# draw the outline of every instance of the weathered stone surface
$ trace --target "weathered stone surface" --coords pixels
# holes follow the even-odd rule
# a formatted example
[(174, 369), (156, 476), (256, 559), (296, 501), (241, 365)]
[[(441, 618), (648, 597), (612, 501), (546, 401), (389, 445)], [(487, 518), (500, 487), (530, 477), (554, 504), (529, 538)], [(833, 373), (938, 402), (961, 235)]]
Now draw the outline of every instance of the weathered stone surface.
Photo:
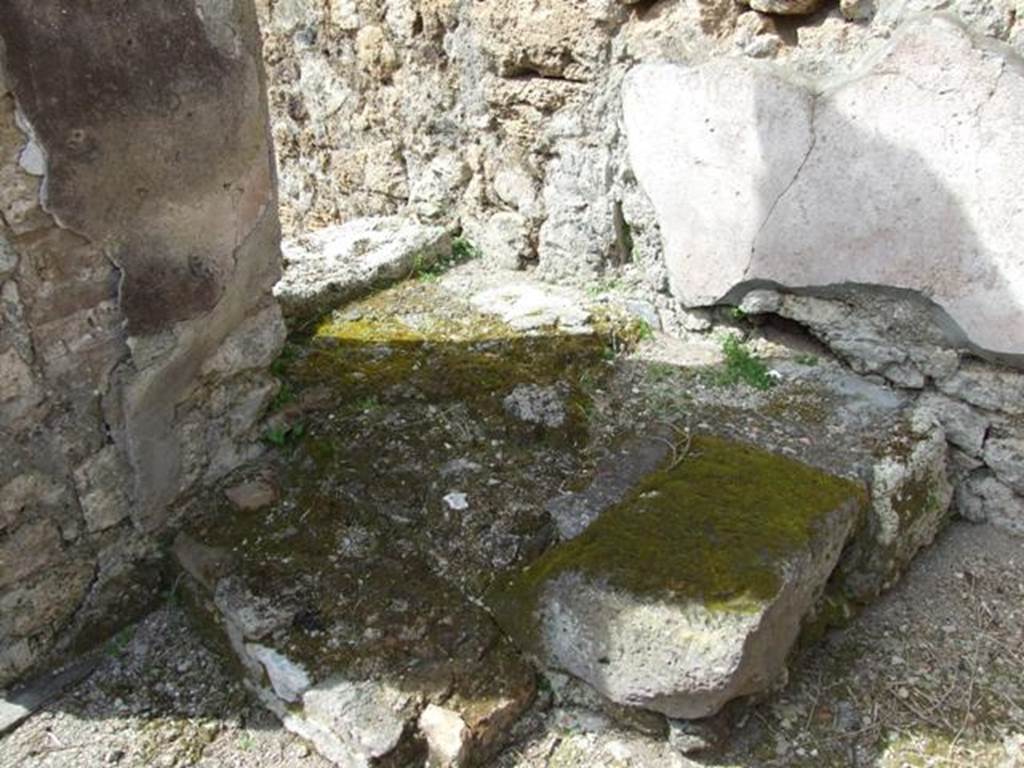
[(480, 311), (497, 316), (514, 330), (530, 332), (545, 329), (557, 329), (563, 332), (574, 333), (590, 332), (591, 312), (581, 306), (576, 297), (554, 288), (540, 287), (533, 284), (512, 282), (506, 286), (483, 291), (471, 297), (471, 301)]
[(980, 457), (991, 421), (985, 416), (961, 401), (932, 392), (925, 395), (918, 402), (919, 407), (928, 410), (942, 427), (949, 442), (972, 457)]
[(268, 368), (282, 347), (286, 334), (286, 330), (280, 309), (276, 303), (269, 303), (265, 308), (256, 312), (227, 337), (219, 349), (203, 366), (203, 374), (208, 375), (213, 374), (230, 375), (249, 370), (262, 370)]
[(108, 446), (75, 470), (75, 479), (87, 530), (93, 532), (104, 530), (117, 524), (128, 517), (130, 512), (130, 473), (120, 452), (113, 446)]
[(254, 511), (268, 506), (278, 499), (276, 491), (270, 483), (261, 479), (256, 479), (232, 486), (225, 491), (225, 495), (237, 509), (245, 511)]
[(0, 589), (8, 588), (22, 579), (60, 560), (63, 549), (59, 529), (49, 520), (44, 519), (27, 522), (15, 529), (0, 542)]
[(418, 725), (427, 742), (429, 765), (433, 768), (452, 768), (464, 765), (470, 736), (470, 732), (461, 716), (457, 712), (431, 704), (424, 709), (419, 718)]
[(815, 12), (822, 4), (821, 0), (750, 0), (749, 4), (752, 9), (762, 13), (782, 15), (805, 15)]
[(535, 385), (520, 385), (511, 391), (503, 400), (503, 406), (508, 414), (519, 421), (550, 428), (557, 428), (563, 426), (567, 419), (565, 396), (557, 387), (543, 387)]
[[(159, 587), (150, 534), (164, 527), (169, 501), (199, 481), (251, 456), (254, 424), (271, 394), (252, 398), (253, 388), (270, 387), (262, 371), (279, 350), (284, 332), (269, 293), (279, 274), (278, 226), (259, 37), (253, 3), (172, 1), (155, 5), (99, 6), (68, 11), (61, 2), (4, 2), (0, 49), (0, 419), (5, 467), (0, 468), (0, 522), (4, 535), (0, 601), (11, 610), (11, 623), (0, 626), (0, 685), (68, 648), (98, 643), (145, 608)], [(27, 628), (28, 600), (39, 623)]]
[[(432, 705), (454, 713), (464, 725), (459, 760), (478, 760), (488, 755), (528, 704), (533, 692), (533, 672), (500, 635), (485, 613), (428, 570), (416, 554), (380, 551), (375, 532), (355, 527), (323, 496), (314, 519), (304, 519), (306, 507), (294, 503), (295, 488), (284, 488), (287, 497), (260, 511), (231, 508), (227, 499), (214, 500), (220, 507), (209, 523), (175, 541), (175, 552), (204, 621), (219, 628), (261, 700), (291, 729), (311, 740), (324, 756), (344, 766), (421, 765), (429, 744), (441, 756), (448, 743), (428, 715), (420, 731), (419, 717)], [(255, 526), (261, 531), (239, 543), (236, 537), (240, 526)]]
[(659, 468), (668, 458), (672, 452), (671, 432), (665, 429), (662, 433), (630, 440), (598, 465), (594, 478), (586, 488), (580, 491), (565, 493), (551, 500), (545, 508), (554, 520), (561, 538), (565, 540), (575, 538), (594, 522), (604, 511), (621, 502), (642, 479)]
[(1011, 415), (1024, 414), (1024, 372), (1008, 369), (993, 368), (977, 361), (973, 361), (964, 364), (955, 374), (938, 382), (938, 388), (944, 393), (978, 407)]
[(450, 253), (451, 241), (443, 227), (422, 225), (411, 219), (397, 216), (354, 220), (337, 227), (326, 228), (285, 243), (283, 247), (286, 265), (284, 276), (273, 290), (286, 314), (299, 320), (310, 320), (344, 302), (351, 300), (388, 281), (410, 276), (418, 269), (429, 267), (440, 258)]
[(946, 436), (929, 410), (914, 410), (878, 447), (870, 471), (871, 511), (865, 529), (844, 555), (839, 580), (846, 598), (865, 603), (893, 585), (919, 550), (930, 543), (949, 520), (953, 489), (948, 474)]
[(864, 287), (831, 288), (828, 298), (790, 294), (762, 289), (752, 291), (743, 297), (739, 309), (749, 314), (773, 313), (795, 321), (806, 327), (858, 373), (880, 375), (897, 386), (913, 389), (924, 388), (929, 378), (939, 380), (948, 378), (957, 370), (960, 356), (940, 330), (942, 319), (931, 305), (909, 296), (892, 295), (888, 292)]
[(1011, 53), (976, 43), (964, 29), (945, 18), (909, 22), (864, 73), (818, 96), (780, 73), (740, 62), (714, 62), (692, 69), (662, 65), (638, 66), (626, 80), (623, 97), (631, 161), (640, 183), (655, 204), (675, 293), (689, 306), (715, 303), (760, 279), (805, 289), (847, 284), (883, 285), (917, 292), (941, 307), (953, 323), (946, 329), (953, 340), (962, 338), (992, 352), (1024, 354), (1024, 305), (1015, 286), (1024, 281), (1024, 264), (1015, 245), (1024, 226), (1017, 202), (1024, 193), (1024, 178), (1015, 169), (1024, 163), (1015, 128), (1024, 122), (1024, 70)]
[(605, 513), (576, 539), (554, 548), (492, 593), (490, 602), (503, 626), (547, 663), (583, 679), (613, 701), (663, 712), (671, 717), (698, 718), (713, 714), (732, 698), (768, 689), (785, 672), (785, 657), (799, 633), (802, 620), (822, 591), (863, 511), (866, 498), (857, 484), (829, 476), (796, 462), (727, 441), (697, 437), (689, 459), (641, 484), (626, 503)]
[(990, 472), (983, 470), (973, 474), (957, 488), (957, 504), (959, 513), (967, 519), (976, 522), (986, 522), (1012, 533), (1024, 536), (1024, 496), (1016, 494)]
[(493, 215), (483, 228), (478, 242), (483, 258), (502, 269), (518, 269), (531, 255), (528, 223), (524, 216), (517, 213), (502, 211)]
[[(395, 688), (370, 681), (353, 682), (339, 678), (328, 680), (307, 691), (302, 697), (305, 734), (313, 740), (322, 754), (343, 766), (370, 766), (390, 763), (400, 765), (404, 755), (399, 751), (411, 718), (411, 696)], [(298, 718), (293, 715), (285, 719), (286, 726)]]
[(984, 444), (984, 461), (1001, 481), (1019, 494), (1024, 494), (1024, 438), (1016, 437), (990, 437)]

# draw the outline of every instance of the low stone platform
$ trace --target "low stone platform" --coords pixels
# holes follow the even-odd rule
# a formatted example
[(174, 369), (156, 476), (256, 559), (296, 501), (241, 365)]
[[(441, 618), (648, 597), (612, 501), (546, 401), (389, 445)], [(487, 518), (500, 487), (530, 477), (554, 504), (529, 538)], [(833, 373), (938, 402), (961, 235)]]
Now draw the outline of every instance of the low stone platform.
[(618, 307), (515, 278), (520, 285), (469, 268), (408, 282), (334, 312), (302, 343), (290, 345), (277, 367), (284, 385), (266, 435), (274, 448), (263, 462), (231, 477), (221, 493), (192, 500), (199, 517), (180, 534), (175, 547), (196, 619), (237, 661), (247, 683), (289, 728), (309, 738), (325, 756), (342, 766), (487, 764), (536, 695), (539, 674), (564, 669), (613, 702), (678, 718), (705, 717), (737, 697), (763, 692), (785, 678), (788, 656), (798, 642), (847, 617), (891, 583), (946, 521), (951, 491), (946, 475), (945, 436), (930, 412), (886, 387), (857, 378), (829, 360), (800, 364), (782, 347), (763, 391), (727, 379), (713, 349), (702, 349), (699, 364), (642, 353), (665, 350), (663, 340), (640, 341), (644, 329)]

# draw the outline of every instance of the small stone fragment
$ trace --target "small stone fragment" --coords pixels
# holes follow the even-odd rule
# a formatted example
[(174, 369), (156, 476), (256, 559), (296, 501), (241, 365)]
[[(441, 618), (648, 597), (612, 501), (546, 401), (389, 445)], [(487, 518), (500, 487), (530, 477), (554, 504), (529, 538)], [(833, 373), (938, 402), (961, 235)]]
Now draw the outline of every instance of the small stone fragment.
[(876, 11), (874, 0), (840, 0), (840, 11), (844, 18), (850, 21), (864, 21), (868, 20), (874, 16)]
[(821, 6), (821, 0), (751, 0), (750, 6), (753, 10), (768, 14), (783, 15), (805, 15), (813, 13)]
[(429, 765), (433, 768), (453, 768), (464, 765), (470, 732), (462, 718), (457, 712), (431, 704), (425, 708), (418, 721), (419, 727), (427, 742), (429, 751)]
[(467, 494), (460, 492), (452, 492), (444, 496), (443, 500), (450, 509), (456, 511), (463, 511), (469, 508)]
[(254, 511), (268, 506), (274, 503), (277, 497), (275, 489), (266, 481), (257, 479), (241, 483), (226, 490), (225, 495), (235, 508), (241, 511)]

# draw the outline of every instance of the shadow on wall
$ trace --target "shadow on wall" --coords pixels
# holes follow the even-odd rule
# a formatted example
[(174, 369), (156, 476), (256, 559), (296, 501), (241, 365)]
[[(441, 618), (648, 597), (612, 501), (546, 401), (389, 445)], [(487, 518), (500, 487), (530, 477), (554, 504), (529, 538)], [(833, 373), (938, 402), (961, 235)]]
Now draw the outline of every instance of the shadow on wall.
[(1024, 227), (1024, 134), (1024, 65), (1010, 48), (974, 39), (959, 23), (940, 15), (908, 22), (862, 72), (819, 94), (779, 69), (740, 60), (717, 60), (692, 70), (665, 64), (636, 67), (626, 80), (624, 102), (631, 161), (638, 178), (655, 207), (665, 238), (666, 260), (677, 296), (688, 306), (702, 306), (735, 297), (746, 284), (766, 283), (812, 291), (856, 285), (914, 291), (943, 309), (950, 341), (1019, 363), (1024, 352), (1024, 262), (1018, 246)]
[[(932, 19), (905, 28), (880, 63), (865, 74), (813, 98), (811, 144), (781, 195), (761, 199), (764, 222), (752, 244), (749, 273), (797, 286), (867, 285), (911, 290), (937, 303), (937, 315), (950, 343), (998, 353), (1021, 362), (1024, 349), (1024, 265), (1017, 244), (1024, 229), (1023, 184), (1020, 178), (1019, 117), (1023, 110), (1019, 59), (1009, 48), (987, 51), (952, 20)], [(779, 140), (771, 122), (760, 119), (761, 110), (773, 107), (758, 99), (756, 123), (762, 147), (770, 147)]]

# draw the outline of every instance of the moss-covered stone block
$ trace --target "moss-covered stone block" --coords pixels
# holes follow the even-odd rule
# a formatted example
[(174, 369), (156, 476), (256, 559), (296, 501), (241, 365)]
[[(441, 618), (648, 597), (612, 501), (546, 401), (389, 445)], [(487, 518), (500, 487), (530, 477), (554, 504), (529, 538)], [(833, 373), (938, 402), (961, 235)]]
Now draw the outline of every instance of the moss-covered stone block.
[(857, 528), (868, 506), (868, 494), (860, 484), (744, 444), (711, 437), (695, 437), (683, 462), (650, 476), (624, 502), (607, 511), (578, 537), (550, 550), (524, 570), (498, 582), (488, 599), (501, 626), (547, 664), (579, 676), (613, 701), (687, 718), (709, 716), (732, 698), (765, 690), (785, 673), (785, 660), (799, 633), (802, 620), (822, 592), (851, 533)]

